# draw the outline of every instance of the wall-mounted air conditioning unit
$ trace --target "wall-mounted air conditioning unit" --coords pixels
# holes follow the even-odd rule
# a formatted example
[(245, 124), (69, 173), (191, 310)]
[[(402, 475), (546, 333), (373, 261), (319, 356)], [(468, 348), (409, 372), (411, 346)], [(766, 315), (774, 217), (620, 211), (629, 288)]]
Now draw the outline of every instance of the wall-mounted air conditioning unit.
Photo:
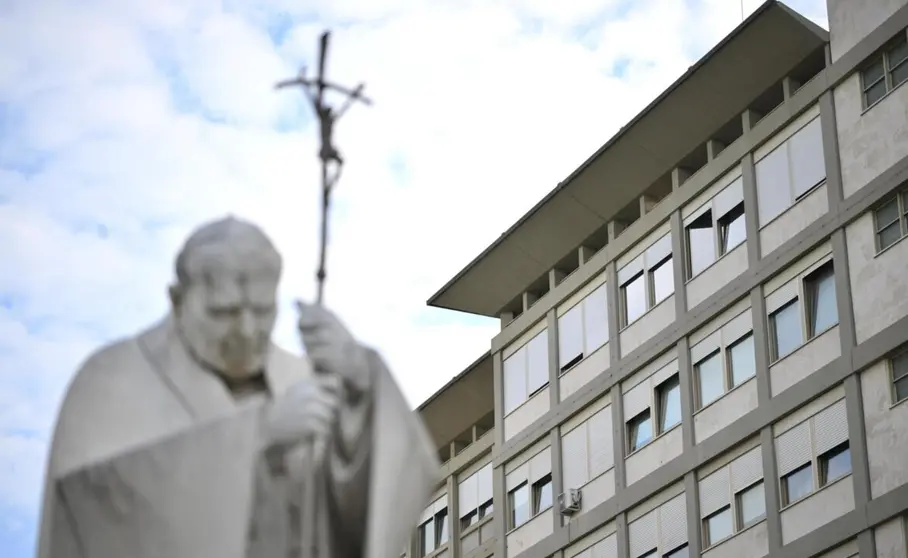
[(582, 501), (582, 494), (580, 489), (568, 489), (568, 491), (559, 495), (558, 501), (559, 503), (559, 510), (562, 515), (569, 516), (581, 511)]

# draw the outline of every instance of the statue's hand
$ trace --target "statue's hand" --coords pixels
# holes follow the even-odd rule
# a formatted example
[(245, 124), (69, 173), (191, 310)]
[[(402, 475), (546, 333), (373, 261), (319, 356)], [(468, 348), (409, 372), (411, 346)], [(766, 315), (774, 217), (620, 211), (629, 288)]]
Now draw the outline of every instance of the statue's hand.
[(288, 390), (274, 401), (267, 411), (267, 433), (266, 444), (269, 447), (275, 446), (290, 447), (307, 440), (325, 439), (330, 436), (336, 420), (338, 410), (340, 386), (336, 378), (329, 376), (318, 377), (314, 376), (302, 380), (290, 386)]
[(354, 400), (365, 394), (371, 387), (370, 367), (367, 350), (354, 339), (352, 335), (332, 312), (319, 305), (309, 305), (298, 301), (299, 316), (298, 327), (308, 356), (317, 372), (338, 376), (343, 382), (346, 396)]

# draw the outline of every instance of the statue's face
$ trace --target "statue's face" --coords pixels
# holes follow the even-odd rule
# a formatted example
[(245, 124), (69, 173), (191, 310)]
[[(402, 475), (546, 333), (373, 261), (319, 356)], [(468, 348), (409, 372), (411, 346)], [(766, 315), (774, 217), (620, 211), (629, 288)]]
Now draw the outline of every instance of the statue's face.
[(206, 365), (229, 379), (241, 380), (264, 370), (276, 317), (276, 302), (277, 278), (262, 277), (245, 279), (251, 275), (240, 273), (219, 274), (207, 281), (198, 280), (183, 288), (174, 301), (174, 313), (183, 338), (191, 352)]

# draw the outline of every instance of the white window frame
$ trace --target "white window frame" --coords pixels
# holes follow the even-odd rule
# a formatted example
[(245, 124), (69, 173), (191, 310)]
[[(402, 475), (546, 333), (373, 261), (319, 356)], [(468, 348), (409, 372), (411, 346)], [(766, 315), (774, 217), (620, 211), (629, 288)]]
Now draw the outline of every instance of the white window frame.
[[(886, 98), (892, 91), (905, 82), (894, 84), (892, 74), (894, 70), (904, 64), (908, 64), (908, 58), (898, 61), (893, 68), (890, 58), (891, 51), (896, 47), (905, 44), (908, 40), (907, 31), (903, 29), (894, 37), (873, 57), (871, 62), (864, 64), (859, 71), (861, 90), (861, 99), (864, 110), (868, 110)], [(867, 92), (880, 81), (884, 81), (886, 90), (880, 98), (872, 102), (868, 102)], [(882, 75), (871, 83), (867, 84), (866, 75), (869, 69), (882, 64)]]
[[(874, 232), (876, 252), (879, 253), (895, 245), (908, 236), (908, 189), (904, 189), (887, 198), (886, 200), (878, 204), (873, 211)], [(887, 246), (883, 246), (881, 240), (881, 233), (883, 230), (898, 223), (900, 233), (899, 237)], [(892, 203), (895, 203), (898, 216), (896, 221), (892, 221), (888, 223), (881, 223), (879, 216), (880, 210)]]
[[(505, 402), (504, 414), (507, 415), (519, 408), (527, 401), (540, 392), (549, 384), (549, 363), (550, 357), (548, 347), (548, 328), (544, 328), (507, 357), (502, 359), (502, 374), (505, 393)], [(509, 376), (506, 364), (513, 359), (523, 359), (524, 392), (521, 399), (515, 402), (513, 407), (507, 408), (507, 395)], [(531, 374), (531, 347), (535, 342), (545, 347), (545, 365), (546, 375), (544, 381), (538, 386), (530, 386)]]
[[(744, 212), (743, 187), (743, 176), (738, 176), (684, 220), (684, 278), (688, 282), (706, 271), (733, 250), (747, 242), (746, 229), (746, 216)], [(693, 271), (693, 255), (690, 231), (693, 225), (709, 212), (712, 232), (711, 237), (713, 252), (712, 260), (701, 269)], [(726, 249), (724, 239), (724, 227), (733, 220), (727, 219), (731, 215), (739, 212), (745, 226), (745, 237), (741, 242)]]
[[(639, 320), (655, 307), (672, 297), (676, 292), (678, 287), (674, 279), (674, 256), (671, 244), (671, 232), (669, 231), (653, 243), (641, 254), (621, 268), (618, 273), (619, 289), (619, 330), (622, 330)], [(631, 321), (628, 316), (628, 303), (626, 291), (626, 286), (639, 279), (643, 275), (644, 295), (644, 311)], [(672, 291), (662, 299), (658, 301), (655, 300), (655, 288), (654, 271), (667, 264), (672, 271)]]
[[(840, 321), (837, 304), (838, 287), (835, 283), (835, 264), (831, 256), (827, 256), (797, 275), (792, 281), (797, 281), (797, 293), (778, 304), (774, 305), (771, 309), (767, 306), (767, 321), (769, 337), (770, 366), (792, 354), (829, 330), (839, 325)], [(835, 323), (818, 332), (813, 332), (811, 325), (811, 293), (808, 286), (809, 281), (823, 271), (826, 266), (832, 267), (832, 274), (836, 300), (836, 309), (837, 317)], [(778, 338), (775, 317), (780, 311), (786, 308), (793, 303), (799, 304), (798, 313), (800, 325), (801, 343), (784, 355), (778, 355)], [(771, 292), (767, 298), (773, 296)]]
[[(579, 301), (569, 309), (558, 315), (558, 326), (559, 374), (564, 374), (598, 350), (608, 344), (610, 332), (608, 321), (609, 304), (608, 297), (607, 283), (605, 282), (594, 288)], [(587, 331), (587, 323), (588, 303), (594, 300), (593, 296), (603, 297), (605, 304), (605, 340), (597, 346), (590, 346)], [(574, 316), (573, 312), (579, 313), (579, 328), (581, 352), (566, 360), (563, 348), (564, 344), (562, 334), (568, 328), (563, 328), (562, 324), (568, 316)]]

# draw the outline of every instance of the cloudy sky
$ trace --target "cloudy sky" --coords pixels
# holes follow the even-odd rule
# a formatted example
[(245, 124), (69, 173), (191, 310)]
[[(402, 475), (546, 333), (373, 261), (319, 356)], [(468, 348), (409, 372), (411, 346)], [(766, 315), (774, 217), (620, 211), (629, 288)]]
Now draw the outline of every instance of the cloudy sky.
[[(313, 60), (318, 32), (327, 27), (334, 30), (328, 73), (341, 83), (367, 82), (375, 107), (356, 107), (340, 122), (336, 139), (349, 163), (337, 192), (327, 300), (359, 337), (382, 349), (411, 403), (417, 405), (487, 349), (497, 322), (424, 306), (427, 298), (743, 19), (739, 0), (482, 0), (188, 0), (0, 0), (0, 550), (8, 558), (30, 557), (49, 431), (64, 387), (81, 360), (97, 345), (136, 332), (164, 313), (174, 251), (193, 225), (229, 212), (257, 221), (272, 235), (287, 260), (278, 341), (296, 351), (290, 302), (295, 296), (312, 297), (318, 226), (315, 128), (300, 92), (275, 92), (271, 86)], [(824, 0), (792, 0), (791, 5), (825, 27)], [(760, 2), (744, 0), (743, 12), (748, 15)]]

